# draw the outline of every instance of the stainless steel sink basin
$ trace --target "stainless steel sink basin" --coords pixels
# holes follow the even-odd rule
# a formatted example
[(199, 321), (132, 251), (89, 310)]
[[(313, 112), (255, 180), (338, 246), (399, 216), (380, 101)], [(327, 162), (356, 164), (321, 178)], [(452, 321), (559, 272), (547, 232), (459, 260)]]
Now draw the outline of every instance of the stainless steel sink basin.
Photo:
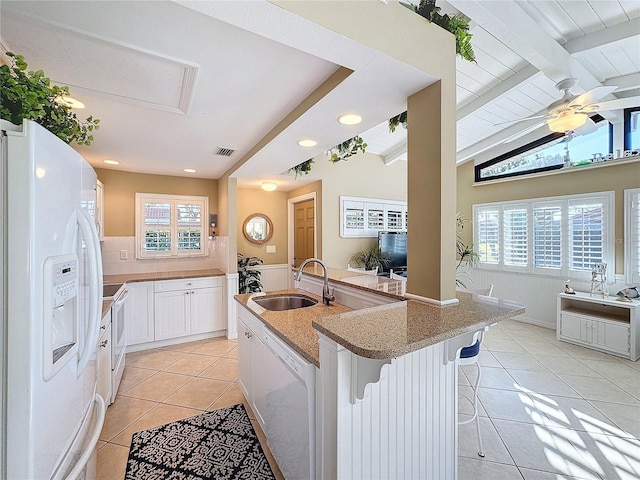
[(274, 311), (281, 311), (309, 307), (319, 303), (315, 299), (302, 295), (278, 295), (276, 296), (256, 297), (252, 298), (253, 301), (267, 310)]

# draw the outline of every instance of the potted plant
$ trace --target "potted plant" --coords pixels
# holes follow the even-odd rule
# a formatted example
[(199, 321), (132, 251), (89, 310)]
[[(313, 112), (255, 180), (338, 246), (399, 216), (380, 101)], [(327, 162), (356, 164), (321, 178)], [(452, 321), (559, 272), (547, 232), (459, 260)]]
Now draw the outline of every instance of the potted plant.
[(479, 259), (479, 254), (473, 249), (473, 245), (468, 245), (464, 243), (462, 236), (462, 231), (467, 220), (462, 218), (460, 213), (458, 212), (456, 216), (456, 255), (457, 259), (456, 268), (456, 285), (467, 289), (465, 281), (470, 280), (467, 272), (469, 268), (473, 268), (476, 266)]
[(264, 289), (261, 280), (261, 272), (258, 270), (248, 268), (263, 264), (263, 260), (258, 257), (246, 257), (242, 254), (238, 252), (237, 256), (239, 280), (239, 294), (247, 293), (260, 292)]
[(386, 267), (390, 264), (391, 258), (379, 249), (378, 245), (375, 244), (352, 255), (350, 259), (350, 265), (353, 266), (363, 268), (366, 270), (372, 270), (378, 267)]
[(69, 89), (65, 86), (51, 85), (50, 80), (42, 70), (32, 71), (27, 71), (27, 64), (22, 56), (7, 51), (6, 55), (12, 59), (12, 65), (0, 65), (0, 118), (20, 126), (24, 119), (30, 119), (41, 125), (67, 143), (75, 142), (81, 145), (90, 146), (93, 140), (92, 131), (99, 129), (100, 120), (89, 116), (83, 122), (71, 111), (71, 107), (64, 101), (64, 97), (69, 96)]

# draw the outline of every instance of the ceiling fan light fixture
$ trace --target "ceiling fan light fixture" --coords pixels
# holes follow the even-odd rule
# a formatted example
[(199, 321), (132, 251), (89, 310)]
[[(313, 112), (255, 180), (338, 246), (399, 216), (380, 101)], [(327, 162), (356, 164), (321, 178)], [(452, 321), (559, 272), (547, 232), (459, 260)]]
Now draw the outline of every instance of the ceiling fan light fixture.
[(572, 131), (582, 126), (586, 123), (588, 116), (583, 113), (569, 113), (567, 114), (562, 114), (556, 118), (548, 120), (549, 129), (554, 132), (565, 133), (569, 131)]

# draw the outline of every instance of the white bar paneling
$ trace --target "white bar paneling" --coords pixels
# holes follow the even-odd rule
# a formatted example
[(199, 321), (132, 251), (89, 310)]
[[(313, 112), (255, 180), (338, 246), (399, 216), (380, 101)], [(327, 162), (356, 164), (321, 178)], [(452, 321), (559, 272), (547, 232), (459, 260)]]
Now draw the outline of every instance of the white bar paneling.
[[(365, 385), (363, 398), (353, 400), (360, 381), (352, 376), (358, 376), (358, 357), (320, 334), (320, 359), (322, 366), (320, 380), (324, 410), (318, 421), (324, 436), (320, 445), (318, 462), (323, 468), (318, 470), (320, 478), (376, 479), (390, 478), (455, 479), (457, 475), (457, 373), (455, 361), (442, 365), (446, 344), (442, 343), (393, 359), (381, 367), (379, 381)], [(366, 368), (367, 378), (376, 378)], [(325, 371), (325, 365), (330, 365), (332, 372)]]
[(260, 265), (252, 268), (261, 272), (261, 279), (263, 286), (263, 291), (267, 292), (275, 290), (282, 290), (288, 288), (289, 276), (293, 275), (290, 267), (286, 264), (277, 264), (275, 265)]
[(237, 304), (233, 296), (238, 293), (239, 283), (239, 277), (238, 273), (227, 273), (226, 276), (225, 292), (226, 294), (225, 311), (227, 322), (227, 339), (236, 339), (238, 335), (237, 328)]

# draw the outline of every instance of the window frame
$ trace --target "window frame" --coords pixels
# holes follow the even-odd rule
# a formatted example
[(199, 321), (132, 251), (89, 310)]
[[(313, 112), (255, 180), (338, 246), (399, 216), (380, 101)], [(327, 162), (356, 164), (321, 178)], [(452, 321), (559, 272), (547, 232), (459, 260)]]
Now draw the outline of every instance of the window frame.
[[(640, 285), (640, 188), (624, 189), (624, 230), (625, 246), (624, 250), (625, 260), (625, 280), (627, 284), (636, 286)], [(636, 264), (633, 259), (639, 259)]]
[[(473, 205), (473, 243), (481, 255), (477, 263), (479, 269), (524, 273), (547, 277), (568, 278), (581, 281), (588, 281), (591, 277), (590, 271), (572, 269), (572, 258), (569, 250), (571, 243), (569, 236), (571, 232), (570, 218), (568, 213), (571, 206), (579, 202), (602, 203), (602, 261), (608, 264), (611, 268), (615, 268), (615, 195), (613, 191), (608, 191), (571, 195), (517, 200)], [(560, 218), (560, 264), (558, 268), (536, 266), (536, 253), (535, 244), (536, 240), (535, 217), (536, 209), (545, 208), (559, 208)], [(527, 212), (527, 244), (526, 248), (527, 256), (526, 265), (510, 265), (505, 262), (505, 211), (525, 208)], [(489, 213), (497, 217), (497, 261), (487, 261), (483, 253), (480, 228), (486, 229), (486, 221), (480, 222), (479, 215)], [(484, 250), (490, 247), (486, 245)]]
[[(150, 259), (158, 259), (200, 257), (208, 256), (208, 214), (209, 198), (204, 196), (195, 196), (164, 194), (143, 193), (136, 192), (135, 197), (135, 244), (136, 258), (141, 260)], [(167, 203), (170, 207), (170, 223), (165, 229), (170, 231), (171, 247), (169, 251), (154, 251), (145, 249), (145, 233), (149, 226), (145, 224), (145, 216), (144, 209), (146, 203)], [(200, 250), (178, 250), (179, 232), (183, 231), (185, 227), (178, 224), (178, 204), (200, 205), (200, 225), (192, 230), (200, 231)]]
[[(564, 133), (553, 132), (543, 137), (523, 145), (492, 159), (474, 166), (474, 183), (479, 184), (492, 181), (527, 175), (531, 175), (567, 168), (562, 164), (554, 165), (526, 170), (501, 174), (483, 178), (481, 175), (483, 170), (494, 165), (518, 156), (567, 136), (568, 135)], [(609, 132), (608, 153), (613, 154), (613, 125), (607, 121)], [(598, 114), (591, 115), (591, 120), (598, 124), (606, 120)]]

